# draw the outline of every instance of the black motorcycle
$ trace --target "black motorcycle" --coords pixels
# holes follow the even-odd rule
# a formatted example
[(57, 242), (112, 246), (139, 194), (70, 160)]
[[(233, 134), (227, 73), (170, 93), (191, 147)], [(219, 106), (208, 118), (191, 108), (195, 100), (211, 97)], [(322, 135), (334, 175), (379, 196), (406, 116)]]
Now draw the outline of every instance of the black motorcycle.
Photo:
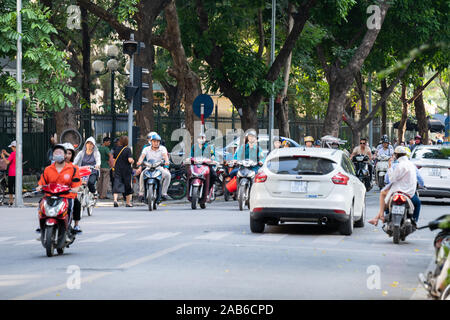
[(187, 193), (187, 183), (186, 170), (184, 165), (179, 165), (171, 164), (169, 169), (171, 174), (171, 181), (169, 185), (168, 192), (167, 192), (170, 197), (175, 200), (179, 200), (185, 197)]
[(366, 155), (359, 154), (353, 157), (353, 159), (354, 167), (355, 165), (356, 174), (360, 181), (365, 185), (366, 189), (366, 191), (370, 191), (373, 185), (372, 180), (369, 169), (369, 157)]
[(435, 299), (446, 300), (450, 299), (450, 283), (445, 283), (445, 279), (448, 277), (450, 264), (450, 215), (444, 215), (440, 217), (424, 226), (417, 228), (419, 229), (423, 229), (427, 228), (433, 231), (437, 229), (442, 229), (436, 236), (434, 240), (435, 255), (433, 259), (435, 263), (434, 270), (429, 270), (426, 276), (422, 273), (419, 274), (419, 282), (427, 291), (430, 296)]
[(253, 180), (256, 174), (253, 168), (257, 166), (257, 164), (255, 161), (247, 160), (237, 162), (239, 166), (239, 170), (237, 173), (237, 197), (239, 205), (239, 210), (240, 208), (241, 212), (246, 204), (249, 209), (250, 207), (249, 198), (250, 192), (253, 182)]
[(144, 174), (145, 200), (148, 204), (148, 211), (157, 210), (157, 204), (161, 201), (162, 185), (161, 187), (162, 173), (158, 168), (164, 165), (164, 161), (157, 161), (151, 160), (148, 162), (143, 162), (144, 165), (147, 169), (142, 173)]
[(396, 245), (401, 241), (399, 240), (405, 241), (406, 236), (412, 233), (416, 230), (416, 225), (413, 216), (414, 206), (410, 198), (406, 194), (399, 192), (395, 192), (389, 200), (388, 205), (388, 212), (385, 216), (385, 225), (383, 225), (383, 229), (388, 235), (393, 237), (393, 241)]

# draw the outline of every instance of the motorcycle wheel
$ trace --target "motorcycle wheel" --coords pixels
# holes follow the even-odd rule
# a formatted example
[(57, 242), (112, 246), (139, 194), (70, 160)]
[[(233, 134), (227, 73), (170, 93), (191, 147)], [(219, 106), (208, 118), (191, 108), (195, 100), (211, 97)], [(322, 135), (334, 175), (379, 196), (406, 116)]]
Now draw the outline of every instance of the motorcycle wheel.
[(57, 252), (59, 255), (63, 255), (64, 253), (64, 248), (57, 248)]
[(153, 201), (154, 203), (153, 194), (153, 185), (148, 185), (147, 190), (147, 196), (148, 210), (151, 211), (153, 210)]
[(173, 199), (175, 200), (179, 200), (185, 197), (187, 192), (186, 187), (186, 182), (183, 180), (171, 180), (168, 191), (168, 195)]
[(197, 186), (193, 186), (192, 189), (191, 206), (191, 207), (193, 210), (197, 209), (197, 205), (199, 198), (199, 194), (198, 196), (199, 191), (199, 187)]
[(4, 184), (2, 182), (0, 185), (0, 205), (3, 205), (5, 197), (6, 192), (6, 188), (2, 185)]
[(243, 211), (245, 204), (245, 197), (247, 186), (244, 186), (239, 188), (238, 197), (239, 210), (242, 211)]
[(370, 180), (367, 180), (364, 182), (366, 189), (367, 192), (371, 190), (372, 187), (371, 184)]
[(55, 247), (54, 244), (54, 240), (55, 232), (56, 230), (54, 226), (47, 226), (45, 229), (45, 245), (46, 253), (48, 257), (52, 257), (54, 252)]
[(201, 209), (205, 209), (206, 207), (206, 203), (200, 203), (200, 207)]
[(440, 300), (450, 300), (450, 283), (444, 290), (440, 298)]
[(230, 195), (229, 191), (225, 188), (224, 193), (224, 200), (228, 202), (230, 199)]
[(153, 203), (153, 209), (156, 210), (157, 208), (157, 204), (158, 204), (156, 200), (157, 198), (157, 194), (156, 196), (157, 190), (158, 189), (154, 189), (153, 194), (153, 200), (154, 198)]
[(400, 238), (400, 227), (398, 226), (394, 226), (393, 229), (393, 243), (395, 244), (399, 244)]
[(378, 176), (378, 186), (380, 190), (383, 188), (384, 188), (384, 176), (380, 176), (379, 178)]

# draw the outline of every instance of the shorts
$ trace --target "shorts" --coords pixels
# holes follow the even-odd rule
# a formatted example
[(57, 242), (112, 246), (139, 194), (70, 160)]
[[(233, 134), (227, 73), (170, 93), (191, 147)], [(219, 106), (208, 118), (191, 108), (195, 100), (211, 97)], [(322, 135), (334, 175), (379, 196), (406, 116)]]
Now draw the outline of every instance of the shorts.
[(15, 194), (15, 184), (16, 184), (15, 180), (15, 176), (8, 176), (8, 194)]

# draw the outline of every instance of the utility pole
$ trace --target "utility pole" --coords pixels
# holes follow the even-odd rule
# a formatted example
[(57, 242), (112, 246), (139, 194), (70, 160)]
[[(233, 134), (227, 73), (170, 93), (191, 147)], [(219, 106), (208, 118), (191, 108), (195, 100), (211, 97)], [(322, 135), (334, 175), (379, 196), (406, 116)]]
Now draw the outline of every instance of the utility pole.
[[(370, 72), (368, 76), (369, 88), (369, 102), (368, 100), (369, 108), (369, 115), (372, 111), (372, 101), (371, 78), (371, 74)], [(373, 145), (373, 119), (371, 119), (369, 125), (369, 145), (372, 149)]]
[[(271, 65), (272, 65), (275, 59), (275, 30), (276, 8), (276, 0), (272, 0), (272, 9), (271, 32), (271, 57), (270, 61)], [(269, 136), (269, 144), (268, 148), (269, 152), (272, 150), (273, 142), (274, 116), (274, 94), (272, 94), (269, 101)], [(272, 85), (272, 91), (275, 88), (274, 83)]]
[(22, 0), (17, 0), (17, 31), (18, 35), (17, 44), (16, 71), (16, 79), (19, 85), (19, 92), (18, 92), (20, 96), (16, 104), (16, 175), (15, 180), (16, 184), (15, 189), (15, 207), (23, 207), (22, 185), (23, 177), (23, 170), (22, 165), (23, 161), (23, 151), (22, 128), (23, 125), (22, 106), (22, 36), (21, 37), (22, 29), (21, 14), (22, 4)]

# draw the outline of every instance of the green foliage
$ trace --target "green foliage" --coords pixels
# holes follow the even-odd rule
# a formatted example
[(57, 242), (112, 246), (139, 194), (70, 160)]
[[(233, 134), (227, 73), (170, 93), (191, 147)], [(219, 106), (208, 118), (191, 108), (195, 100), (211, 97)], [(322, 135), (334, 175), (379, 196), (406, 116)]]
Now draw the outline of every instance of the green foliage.
[[(7, 73), (2, 72), (4, 67), (0, 65), (0, 99), (15, 105), (17, 99), (26, 99), (30, 101), (28, 111), (32, 113), (37, 108), (52, 110), (59, 110), (71, 105), (67, 97), (76, 90), (67, 83), (69, 79), (74, 76), (67, 63), (67, 53), (56, 49), (50, 38), (51, 34), (57, 34), (56, 28), (48, 21), (52, 13), (35, 3), (24, 1), (24, 6), (22, 12), (22, 55), (23, 77), (22, 92), (15, 78)], [(16, 58), (18, 34), (16, 28), (16, 6), (15, 1), (0, 1), (0, 44), (0, 57), (13, 62)]]

